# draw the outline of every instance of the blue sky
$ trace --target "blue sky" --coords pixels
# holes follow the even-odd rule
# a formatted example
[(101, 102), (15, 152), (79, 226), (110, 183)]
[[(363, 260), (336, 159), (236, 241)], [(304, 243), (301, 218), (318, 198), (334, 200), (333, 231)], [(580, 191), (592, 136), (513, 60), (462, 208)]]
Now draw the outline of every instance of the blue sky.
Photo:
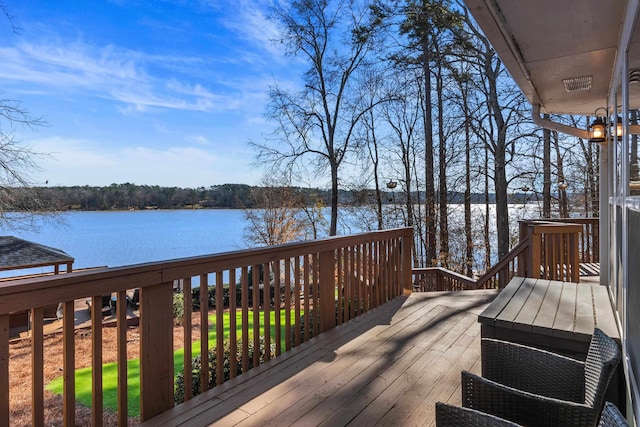
[(283, 87), (296, 87), (302, 66), (293, 64), (278, 44), (271, 41), (278, 35), (275, 25), (267, 20), (268, 0), (149, 0), (79, 1), (4, 0), (14, 17), (14, 23), (21, 27), (19, 34), (14, 34), (4, 15), (0, 22), (0, 98), (19, 101), (34, 116), (42, 116), (49, 125), (32, 130), (16, 128), (15, 135), (35, 151), (51, 155), (37, 160), (43, 171), (36, 179), (54, 185), (104, 185), (127, 182), (150, 185), (194, 187), (231, 183), (260, 184), (261, 170), (253, 165), (255, 156), (247, 141), (259, 141), (273, 129), (263, 117), (269, 86), (276, 82)]

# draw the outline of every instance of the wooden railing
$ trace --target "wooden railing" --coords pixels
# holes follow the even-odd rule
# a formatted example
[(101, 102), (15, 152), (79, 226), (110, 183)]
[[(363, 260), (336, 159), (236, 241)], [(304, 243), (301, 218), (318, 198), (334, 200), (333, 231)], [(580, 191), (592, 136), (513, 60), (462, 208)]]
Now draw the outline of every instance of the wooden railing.
[(579, 218), (575, 219), (530, 220), (520, 221), (520, 241), (509, 254), (479, 278), (471, 278), (440, 267), (420, 268), (413, 268), (414, 282), (413, 286), (415, 291), (448, 291), (472, 289), (499, 289), (507, 285), (513, 276), (532, 277), (579, 282), (579, 263), (599, 263), (598, 218)]
[(537, 226), (546, 224), (569, 225), (573, 226), (571, 233), (577, 232), (577, 250), (579, 263), (599, 263), (599, 218), (562, 218), (560, 219), (524, 220), (519, 222), (520, 232), (520, 241), (528, 236), (529, 230), (532, 226)]
[(528, 257), (529, 241), (525, 240), (520, 242), (509, 254), (479, 278), (471, 278), (440, 267), (414, 268), (412, 271), (414, 278), (413, 289), (416, 291), (452, 291), (474, 289), (496, 289), (503, 288), (518, 271), (522, 257)]
[[(253, 366), (271, 357), (270, 346), (277, 355), (321, 332), (326, 331), (395, 297), (411, 290), (411, 259), (412, 229), (404, 228), (265, 248), (55, 276), (0, 284), (0, 426), (9, 426), (11, 394), (9, 387), (9, 313), (24, 310), (31, 312), (31, 384), (23, 385), (32, 389), (31, 409), (33, 426), (45, 425), (43, 354), (43, 306), (53, 301), (63, 301), (62, 364), (63, 386), (63, 424), (72, 426), (76, 424), (74, 300), (91, 298), (92, 382), (91, 424), (101, 426), (104, 417), (103, 399), (102, 350), (104, 345), (117, 346), (118, 384), (118, 425), (128, 425), (127, 375), (127, 331), (127, 290), (139, 289), (140, 420), (144, 421), (174, 406), (174, 322), (172, 311), (176, 283), (184, 296), (185, 308), (192, 305), (192, 288), (206, 289), (214, 285), (215, 308), (209, 312), (209, 292), (199, 292), (200, 314), (200, 337), (208, 336), (211, 316), (215, 318), (215, 346), (205, 339), (200, 342), (200, 354), (215, 353), (216, 368), (214, 384), (221, 384), (225, 379), (223, 358), (228, 350), (236, 360), (242, 360), (240, 370), (231, 362), (229, 376), (234, 377), (249, 366), (249, 345), (258, 350), (262, 341), (267, 349), (262, 356), (253, 351)], [(191, 310), (184, 308), (184, 399), (191, 399), (193, 326)], [(117, 342), (103, 343), (101, 301), (103, 294), (116, 296)], [(203, 390), (209, 389), (209, 372), (203, 368), (199, 379)], [(225, 316), (225, 312), (239, 313), (239, 325), (235, 315)], [(229, 332), (228, 343), (222, 339), (226, 328)], [(270, 324), (272, 312), (275, 325)]]

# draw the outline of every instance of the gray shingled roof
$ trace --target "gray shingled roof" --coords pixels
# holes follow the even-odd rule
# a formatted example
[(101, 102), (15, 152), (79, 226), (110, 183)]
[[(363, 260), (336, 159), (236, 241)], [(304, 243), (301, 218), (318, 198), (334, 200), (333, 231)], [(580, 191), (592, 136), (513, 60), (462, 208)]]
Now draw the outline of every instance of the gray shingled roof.
[(0, 236), (0, 270), (7, 270), (45, 266), (51, 266), (63, 264), (73, 263), (74, 259), (62, 250), (53, 248), (11, 236)]

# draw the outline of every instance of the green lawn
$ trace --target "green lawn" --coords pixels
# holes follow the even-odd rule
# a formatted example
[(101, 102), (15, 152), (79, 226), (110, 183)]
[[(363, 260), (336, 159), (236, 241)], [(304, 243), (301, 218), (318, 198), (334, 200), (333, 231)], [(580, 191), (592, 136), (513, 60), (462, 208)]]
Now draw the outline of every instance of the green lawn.
[[(127, 360), (128, 392), (128, 416), (139, 416), (140, 409), (139, 359)], [(103, 364), (103, 402), (105, 407), (117, 412), (117, 363)], [(84, 406), (91, 407), (92, 384), (91, 380), (92, 372), (91, 368), (76, 369), (75, 376), (76, 400)], [(184, 348), (174, 351), (174, 372), (182, 372), (184, 365)], [(63, 377), (61, 376), (50, 382), (45, 388), (55, 393), (62, 394), (63, 388)], [(216, 343), (215, 330), (215, 316), (209, 316), (209, 348), (215, 347)], [(229, 312), (224, 314), (224, 339), (229, 340)], [(242, 314), (239, 310), (236, 314), (237, 335), (240, 339), (242, 324)], [(270, 321), (272, 342), (275, 338), (275, 312), (270, 312)], [(200, 354), (200, 341), (192, 342), (192, 352), (194, 357)], [(253, 329), (253, 313), (249, 311), (249, 334)], [(285, 320), (284, 311), (281, 311), (281, 322), (284, 330)], [(264, 313), (260, 312), (260, 325), (264, 325)], [(284, 352), (285, 346), (284, 331), (283, 330), (281, 344)], [(291, 312), (291, 322), (293, 325), (295, 312)]]

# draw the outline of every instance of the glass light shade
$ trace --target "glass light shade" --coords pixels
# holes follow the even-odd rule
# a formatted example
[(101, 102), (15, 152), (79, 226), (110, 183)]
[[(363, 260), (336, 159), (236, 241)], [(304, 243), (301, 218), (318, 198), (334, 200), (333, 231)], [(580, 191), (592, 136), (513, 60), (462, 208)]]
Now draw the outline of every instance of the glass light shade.
[(606, 129), (605, 124), (602, 119), (599, 117), (594, 120), (594, 121), (589, 128), (589, 140), (592, 142), (604, 142), (606, 138)]

